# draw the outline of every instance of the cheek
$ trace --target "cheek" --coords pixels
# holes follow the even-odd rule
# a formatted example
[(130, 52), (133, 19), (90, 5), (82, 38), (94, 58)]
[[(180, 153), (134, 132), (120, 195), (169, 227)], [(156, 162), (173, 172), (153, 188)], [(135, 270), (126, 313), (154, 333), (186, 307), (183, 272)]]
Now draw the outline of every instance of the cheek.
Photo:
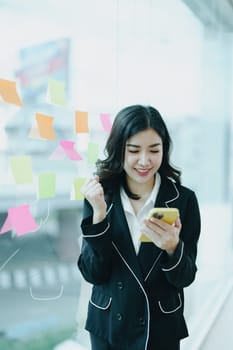
[(158, 156), (153, 159), (153, 163), (157, 165), (158, 166), (160, 166), (162, 162), (162, 155), (160, 155)]
[(137, 160), (137, 157), (131, 155), (127, 155), (125, 158), (124, 163), (124, 167), (131, 166), (135, 164)]

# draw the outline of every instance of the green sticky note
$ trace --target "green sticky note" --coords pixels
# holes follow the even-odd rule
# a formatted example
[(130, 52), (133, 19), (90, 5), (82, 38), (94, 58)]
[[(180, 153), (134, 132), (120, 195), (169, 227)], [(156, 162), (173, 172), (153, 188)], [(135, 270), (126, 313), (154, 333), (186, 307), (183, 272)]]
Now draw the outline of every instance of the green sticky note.
[(40, 173), (38, 177), (38, 198), (42, 199), (55, 197), (56, 187), (56, 174), (54, 173)]
[(85, 178), (77, 178), (75, 179), (74, 180), (74, 194), (75, 200), (83, 200), (84, 197), (82, 193), (81, 194), (81, 189), (86, 180)]
[(99, 156), (99, 145), (97, 143), (93, 143), (92, 142), (88, 143), (88, 150), (87, 155), (88, 163), (92, 163), (92, 164), (96, 162)]
[(48, 84), (48, 96), (49, 102), (50, 102), (56, 105), (64, 106), (66, 105), (65, 96), (65, 92), (64, 83), (60, 81), (52, 79), (49, 79)]
[(31, 157), (29, 156), (13, 156), (15, 157), (10, 157), (10, 166), (12, 174), (16, 183), (17, 184), (21, 184), (32, 183), (33, 181), (32, 169), (31, 164)]

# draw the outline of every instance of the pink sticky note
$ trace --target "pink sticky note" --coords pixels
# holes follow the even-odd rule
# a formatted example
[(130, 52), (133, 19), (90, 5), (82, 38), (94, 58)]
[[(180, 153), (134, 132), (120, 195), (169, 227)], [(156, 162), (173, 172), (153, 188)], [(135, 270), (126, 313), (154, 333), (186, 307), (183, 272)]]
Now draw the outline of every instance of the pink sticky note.
[(31, 214), (29, 209), (29, 205), (28, 204), (20, 206), (11, 208), (8, 209), (8, 215), (4, 224), (0, 232), (0, 234), (4, 233), (10, 230), (15, 230), (17, 235), (22, 235), (29, 232), (36, 230), (38, 227)]
[(54, 160), (58, 160), (63, 159), (66, 155), (66, 154), (63, 148), (59, 145), (54, 151), (54, 152), (51, 154), (50, 159)]
[(83, 159), (74, 148), (75, 142), (72, 141), (60, 140), (60, 145), (63, 149), (68, 157), (72, 160), (81, 160)]
[(13, 229), (13, 226), (11, 221), (9, 217), (9, 213), (0, 232), (0, 234), (4, 233)]
[(112, 126), (110, 118), (110, 114), (102, 113), (100, 115), (100, 119), (103, 127), (105, 131), (109, 132), (110, 131), (111, 131)]

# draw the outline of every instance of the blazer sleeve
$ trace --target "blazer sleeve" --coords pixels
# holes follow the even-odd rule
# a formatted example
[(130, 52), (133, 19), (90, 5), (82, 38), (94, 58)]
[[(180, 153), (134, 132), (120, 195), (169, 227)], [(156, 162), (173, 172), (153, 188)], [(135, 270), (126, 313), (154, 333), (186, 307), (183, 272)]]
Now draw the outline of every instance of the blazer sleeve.
[(111, 273), (111, 269), (112, 263), (111, 264), (112, 254), (112, 245), (110, 231), (110, 224), (108, 221), (107, 217), (102, 221), (96, 224), (92, 223), (93, 214), (92, 209), (89, 203), (84, 199), (83, 218), (81, 223), (82, 235), (82, 244), (81, 251), (80, 255), (78, 259), (78, 267), (85, 280), (93, 284), (101, 284), (107, 281)]
[(182, 228), (180, 234), (180, 240), (175, 252), (172, 256), (167, 258), (164, 262), (162, 266), (162, 270), (165, 274), (168, 281), (173, 285), (178, 288), (183, 288), (188, 286), (194, 281), (197, 269), (196, 263), (197, 251), (197, 246), (200, 234), (201, 224), (199, 207), (198, 202), (196, 196), (194, 192), (190, 191), (190, 195), (187, 202), (182, 222)]

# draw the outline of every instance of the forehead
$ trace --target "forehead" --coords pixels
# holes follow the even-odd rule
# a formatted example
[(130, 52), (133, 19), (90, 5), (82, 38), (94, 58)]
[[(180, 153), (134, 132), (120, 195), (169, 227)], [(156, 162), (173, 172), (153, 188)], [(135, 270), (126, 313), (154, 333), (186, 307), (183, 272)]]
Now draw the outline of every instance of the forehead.
[(129, 138), (126, 142), (126, 145), (130, 144), (137, 145), (150, 145), (159, 143), (162, 144), (162, 140), (158, 133), (153, 129), (148, 129), (137, 133)]

